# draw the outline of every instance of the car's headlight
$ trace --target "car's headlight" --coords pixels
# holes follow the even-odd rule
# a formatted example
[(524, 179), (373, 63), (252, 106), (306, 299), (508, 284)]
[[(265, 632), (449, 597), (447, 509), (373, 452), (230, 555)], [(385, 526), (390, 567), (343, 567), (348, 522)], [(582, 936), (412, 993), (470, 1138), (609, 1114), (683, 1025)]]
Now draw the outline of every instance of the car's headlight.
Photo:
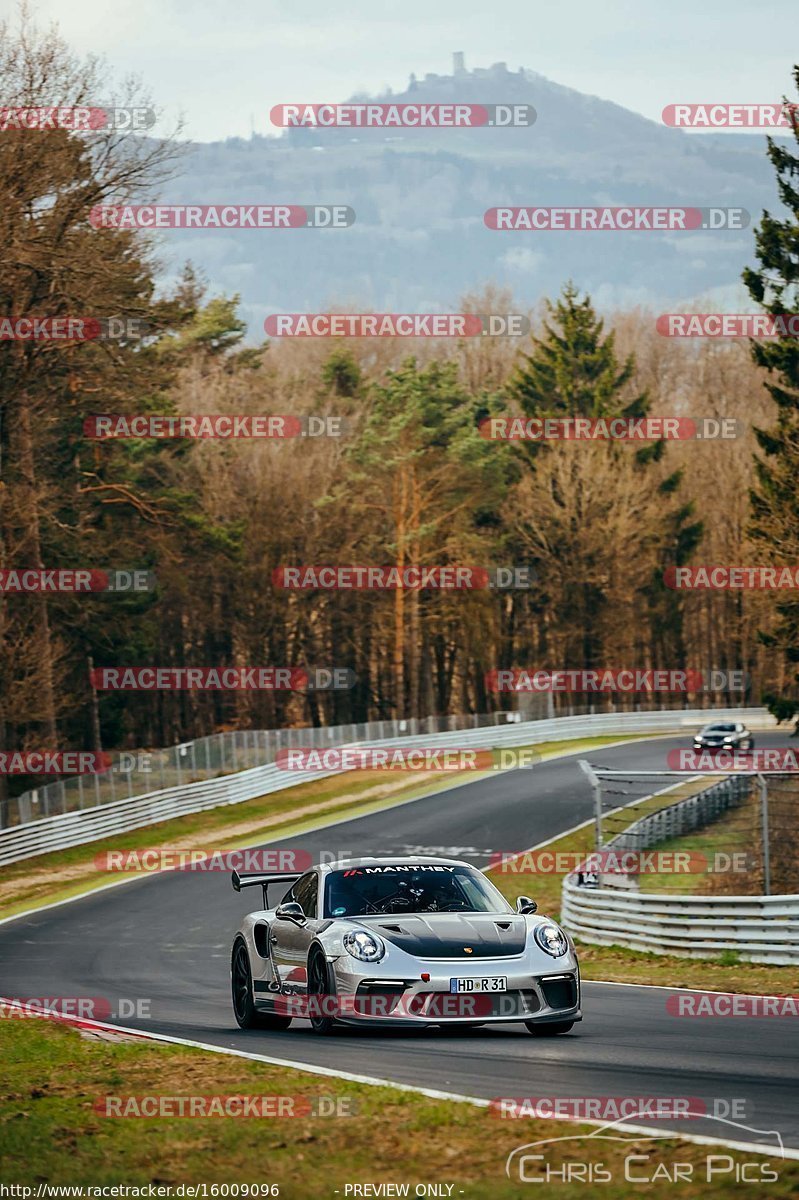
[(343, 938), (343, 944), (349, 954), (360, 961), (369, 962), (379, 962), (385, 955), (385, 945), (379, 937), (365, 930), (353, 930), (347, 932)]
[(560, 957), (568, 952), (568, 941), (562, 930), (554, 922), (545, 922), (536, 926), (534, 930), (534, 938), (540, 948), (553, 957)]

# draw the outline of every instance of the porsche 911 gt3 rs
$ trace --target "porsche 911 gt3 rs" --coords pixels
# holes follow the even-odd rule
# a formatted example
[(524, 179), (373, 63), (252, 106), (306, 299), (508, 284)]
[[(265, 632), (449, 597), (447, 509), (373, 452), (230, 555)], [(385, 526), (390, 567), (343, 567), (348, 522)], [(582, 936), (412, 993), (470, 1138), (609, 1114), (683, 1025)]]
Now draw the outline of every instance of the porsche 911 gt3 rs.
[[(510, 1021), (523, 1023), (532, 1034), (566, 1034), (581, 1019), (579, 966), (573, 943), (554, 921), (536, 913), (536, 903), (521, 896), (514, 910), (486, 876), (468, 863), (442, 858), (361, 858), (317, 866), (300, 876), (233, 872), (233, 888), (262, 887), (264, 905), (244, 918), (234, 938), (231, 960), (232, 999), (236, 1022), (243, 1028), (286, 1029), (295, 1017), (308, 1018), (317, 1034), (330, 1034), (337, 1024), (476, 1026)], [(280, 895), (275, 907), (270, 906), (269, 889), (274, 884)]]

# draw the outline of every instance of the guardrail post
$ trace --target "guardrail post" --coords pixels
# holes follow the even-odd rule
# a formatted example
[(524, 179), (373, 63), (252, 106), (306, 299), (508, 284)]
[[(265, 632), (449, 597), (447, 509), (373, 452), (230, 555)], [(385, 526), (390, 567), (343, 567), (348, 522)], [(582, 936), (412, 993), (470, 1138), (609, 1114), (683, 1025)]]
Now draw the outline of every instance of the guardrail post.
[(761, 773), (757, 777), (759, 785), (761, 814), (762, 846), (764, 873), (764, 894), (767, 896), (771, 895), (770, 852), (768, 805), (768, 785), (765, 777)]
[(589, 779), (593, 788), (595, 816), (595, 848), (599, 850), (603, 847), (602, 826), (602, 804), (601, 781), (587, 760), (578, 760), (578, 764)]

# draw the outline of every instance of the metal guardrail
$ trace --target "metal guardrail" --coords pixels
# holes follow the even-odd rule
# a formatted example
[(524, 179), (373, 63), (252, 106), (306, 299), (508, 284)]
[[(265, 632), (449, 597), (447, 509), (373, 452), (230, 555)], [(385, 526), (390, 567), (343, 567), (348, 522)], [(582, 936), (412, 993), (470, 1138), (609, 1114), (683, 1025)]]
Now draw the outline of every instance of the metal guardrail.
[[(0, 832), (0, 866), (59, 849), (63, 849), (215, 807), (236, 804), (337, 773), (313, 771), (291, 772), (269, 763), (236, 773), (161, 789), (65, 813), (41, 817)], [(346, 744), (381, 746), (404, 745), (410, 737), (419, 745), (433, 747), (458, 746), (479, 749), (533, 745), (548, 741), (598, 735), (669, 731), (707, 722), (711, 710), (680, 710), (610, 713), (522, 722), (516, 721), (479, 728), (453, 729), (428, 735), (418, 729), (420, 722), (403, 722), (407, 728), (400, 736), (377, 739), (358, 738), (359, 727), (342, 727), (357, 734)], [(765, 709), (713, 710), (713, 717), (722, 718), (734, 714), (754, 727), (769, 727), (775, 723)], [(291, 730), (293, 747), (312, 744), (312, 730)], [(332, 729), (322, 730), (327, 745), (337, 744), (327, 737)], [(476, 717), (460, 718), (471, 723)]]
[(723, 779), (706, 789), (643, 816), (608, 841), (607, 847), (619, 851), (639, 851), (699, 829), (718, 818), (733, 807), (737, 807), (750, 792), (752, 785), (752, 777), (739, 775)]
[[(648, 952), (694, 958), (715, 957), (727, 951), (736, 953), (742, 961), (780, 965), (799, 964), (799, 896), (712, 896), (646, 892), (610, 887), (578, 887), (576, 872), (563, 879), (561, 923), (570, 934), (590, 944), (617, 945)], [(753, 785), (752, 776), (723, 779), (701, 792), (640, 818), (606, 845), (621, 852), (644, 849), (699, 828), (740, 803)]]
[(704, 959), (732, 950), (744, 961), (777, 965), (799, 964), (799, 895), (783, 895), (764, 897), (711, 897), (633, 892), (605, 888), (593, 889), (577, 887), (573, 876), (567, 876), (563, 886), (562, 924), (571, 934), (590, 944), (617, 945), (649, 952)]
[[(322, 749), (343, 744), (380, 742), (392, 738), (424, 738), (448, 732), (503, 728), (509, 724), (577, 716), (598, 715), (592, 707), (556, 717), (551, 710), (552, 694), (524, 697), (541, 711), (439, 716), (416, 719), (389, 719), (355, 724), (270, 730), (242, 730), (222, 732), (165, 748), (149, 751), (117, 751), (113, 768), (104, 772), (59, 779), (13, 797), (0, 799), (0, 831), (36, 820), (146, 795), (152, 792), (219, 777), (272, 763), (280, 751), (303, 747)], [(712, 710), (671, 710), (671, 714), (681, 711), (691, 724), (708, 720)], [(765, 711), (761, 709), (725, 710), (732, 719), (758, 719)], [(624, 716), (640, 714), (643, 708)]]
[[(398, 737), (425, 737), (453, 730), (493, 727), (519, 721), (520, 713), (492, 713), (401, 720), (384, 720), (347, 725), (267, 730), (239, 730), (222, 732), (154, 751), (121, 751), (116, 754), (113, 768), (102, 773), (64, 778), (0, 801), (0, 830), (48, 817), (64, 814), (149, 794), (154, 791), (215, 778), (272, 763), (280, 752), (301, 747), (310, 747), (321, 750), (336, 745), (378, 741)], [(531, 712), (527, 719), (546, 715)]]

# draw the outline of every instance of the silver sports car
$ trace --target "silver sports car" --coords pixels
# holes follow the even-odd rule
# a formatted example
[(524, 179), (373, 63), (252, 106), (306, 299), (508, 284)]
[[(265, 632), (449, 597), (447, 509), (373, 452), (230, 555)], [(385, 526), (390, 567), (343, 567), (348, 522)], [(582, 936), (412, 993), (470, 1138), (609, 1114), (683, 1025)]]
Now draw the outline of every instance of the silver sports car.
[[(553, 920), (536, 914), (535, 902), (520, 897), (514, 910), (484, 874), (467, 863), (447, 858), (359, 858), (317, 866), (301, 876), (233, 872), (233, 888), (262, 886), (263, 906), (245, 917), (234, 939), (231, 961), (232, 1000), (236, 1020), (242, 1028), (286, 1029), (294, 1017), (308, 1018), (317, 1034), (329, 1034), (337, 1024), (477, 1026), (495, 1022), (521, 1021), (533, 1035), (566, 1034), (581, 1017), (579, 967), (573, 943)], [(280, 899), (273, 908), (269, 901), (269, 886), (275, 885)]]

